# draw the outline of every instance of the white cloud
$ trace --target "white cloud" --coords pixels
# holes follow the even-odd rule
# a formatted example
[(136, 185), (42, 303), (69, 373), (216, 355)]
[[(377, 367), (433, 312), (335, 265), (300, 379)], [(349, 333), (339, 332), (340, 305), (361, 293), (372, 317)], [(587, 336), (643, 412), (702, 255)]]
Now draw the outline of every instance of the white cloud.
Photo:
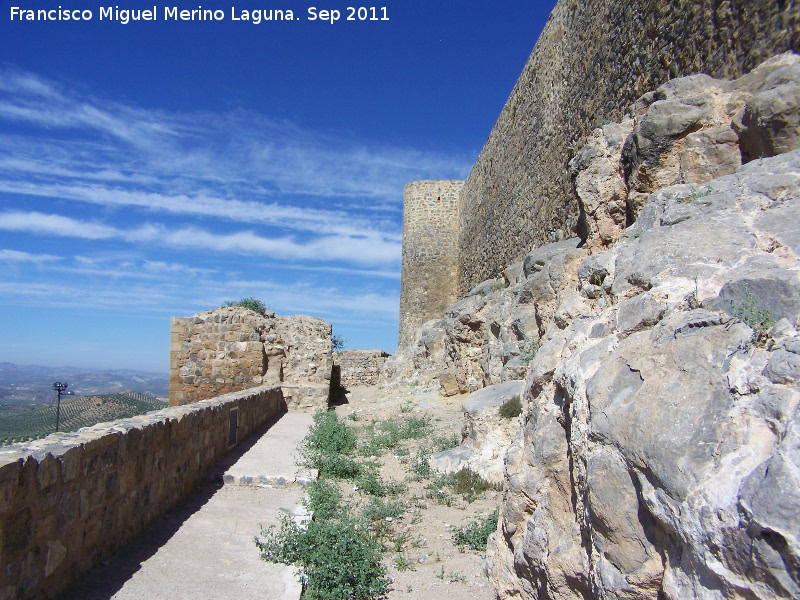
[(0, 252), (0, 261), (12, 263), (18, 263), (22, 262), (31, 263), (50, 263), (61, 260), (61, 257), (47, 254), (36, 254), (8, 249), (2, 249)]
[(252, 201), (228, 200), (216, 197), (172, 195), (147, 192), (129, 191), (93, 185), (41, 184), (26, 182), (12, 182), (0, 180), (0, 192), (77, 200), (102, 206), (135, 207), (156, 211), (193, 216), (218, 218), (229, 221), (271, 225), (297, 231), (307, 231), (323, 234), (334, 233), (352, 235), (366, 232), (378, 232), (397, 240), (402, 237), (395, 229), (382, 222), (347, 215), (342, 209), (337, 211)]
[(37, 212), (28, 212), (11, 211), (0, 214), (0, 229), (10, 231), (28, 232), (38, 234), (46, 234), (64, 237), (73, 237), (96, 240), (112, 238), (117, 234), (117, 230), (113, 227), (94, 222), (79, 221), (73, 218), (52, 214), (45, 214)]
[(404, 184), (413, 179), (467, 176), (472, 158), (377, 144), (365, 145), (343, 138), (306, 131), (289, 122), (272, 120), (251, 112), (236, 110), (221, 114), (175, 114), (141, 108), (63, 91), (56, 85), (27, 74), (0, 70), (0, 118), (39, 127), (48, 133), (54, 129), (70, 129), (69, 153), (49, 135), (25, 138), (26, 160), (2, 162), (0, 173), (28, 172), (45, 173), (54, 168), (82, 180), (88, 168), (89, 178), (118, 175), (132, 184), (141, 174), (156, 175), (165, 195), (201, 197), (200, 188), (239, 187), (241, 192), (260, 196), (304, 195), (316, 198), (335, 197), (387, 201), (399, 208)]
[(90, 221), (83, 221), (59, 215), (30, 212), (9, 211), (0, 214), (0, 230), (27, 232), (39, 235), (46, 235), (93, 240), (118, 239), (137, 244), (147, 243), (172, 248), (189, 248), (237, 254), (259, 254), (296, 261), (345, 262), (366, 265), (383, 265), (395, 263), (400, 259), (401, 243), (395, 239), (389, 239), (371, 232), (363, 235), (343, 236), (322, 236), (301, 244), (291, 237), (269, 237), (257, 235), (251, 231), (243, 231), (227, 234), (214, 233), (205, 229), (192, 227), (172, 229), (162, 224), (149, 223), (135, 228), (124, 229)]

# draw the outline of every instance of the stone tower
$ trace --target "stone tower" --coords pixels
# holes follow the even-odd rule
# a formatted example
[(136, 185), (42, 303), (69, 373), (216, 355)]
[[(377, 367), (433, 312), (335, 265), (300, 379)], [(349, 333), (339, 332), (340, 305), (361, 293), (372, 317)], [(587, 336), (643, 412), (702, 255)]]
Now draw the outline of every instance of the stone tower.
[(441, 316), (445, 308), (457, 299), (457, 284), (459, 223), (458, 212), (463, 181), (443, 180), (414, 181), (404, 187), (404, 203), (401, 288), (399, 330), (399, 347), (404, 347), (412, 341), (415, 330), (426, 321)]

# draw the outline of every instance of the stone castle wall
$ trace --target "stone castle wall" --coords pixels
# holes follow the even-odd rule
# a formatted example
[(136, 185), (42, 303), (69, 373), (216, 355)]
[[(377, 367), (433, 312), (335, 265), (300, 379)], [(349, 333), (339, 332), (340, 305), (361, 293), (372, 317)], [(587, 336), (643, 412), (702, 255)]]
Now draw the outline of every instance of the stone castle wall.
[(54, 598), (80, 577), (115, 552), (190, 492), (203, 473), (230, 450), (231, 412), (237, 410), (234, 445), (286, 409), (280, 387), (265, 386), (110, 423), (99, 424), (76, 433), (53, 434), (42, 440), (4, 447), (0, 457), (0, 598)]
[(458, 205), (463, 182), (447, 180), (433, 181), (418, 181), (410, 183), (404, 188), (403, 240), (399, 332), (399, 346), (403, 347), (412, 341), (414, 330), (426, 321), (439, 316), (447, 305), (456, 300), (458, 263)]
[(334, 353), (334, 363), (340, 367), (340, 385), (346, 388), (350, 386), (368, 386), (377, 385), (384, 365), (389, 355), (381, 350), (352, 350)]
[[(530, 249), (570, 235), (579, 211), (567, 163), (594, 128), (611, 120), (618, 121), (626, 107), (648, 90), (653, 90), (671, 78), (701, 72), (720, 78), (734, 78), (754, 68), (768, 57), (789, 50), (800, 51), (800, 8), (796, 2), (769, 0), (642, 0), (632, 3), (621, 0), (559, 0), (465, 184), (460, 205), (458, 289), (461, 295), (478, 283), (499, 274), (504, 267), (520, 259)], [(412, 304), (401, 309), (401, 339), (407, 309), (422, 311), (418, 323), (434, 316), (433, 305), (440, 306), (439, 298), (428, 298), (424, 287)], [(416, 285), (427, 278), (427, 273), (407, 273), (404, 258), (403, 285)], [(425, 227), (415, 222), (416, 231)]]
[(170, 406), (181, 405), (264, 384), (284, 386), (284, 394), (289, 410), (313, 410), (327, 405), (331, 368), (331, 325), (321, 319), (300, 315), (279, 317), (269, 311), (262, 315), (248, 309), (237, 307), (225, 307), (184, 318), (172, 318), (171, 323), (170, 377)]

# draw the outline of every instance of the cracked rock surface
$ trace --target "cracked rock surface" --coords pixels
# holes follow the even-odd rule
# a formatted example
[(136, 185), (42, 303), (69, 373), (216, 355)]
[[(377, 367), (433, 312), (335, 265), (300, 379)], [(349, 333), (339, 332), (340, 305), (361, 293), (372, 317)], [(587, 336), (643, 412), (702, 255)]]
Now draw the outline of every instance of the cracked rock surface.
[(571, 294), (561, 294), (524, 383), (522, 423), (506, 455), (504, 496), (499, 529), (490, 540), (487, 565), (500, 598), (767, 598), (800, 596), (800, 337), (800, 260), (800, 150), (745, 164), (734, 173), (711, 181), (700, 195), (692, 185), (674, 185), (650, 194), (635, 224), (624, 231), (611, 249), (584, 258), (577, 267), (577, 282)]

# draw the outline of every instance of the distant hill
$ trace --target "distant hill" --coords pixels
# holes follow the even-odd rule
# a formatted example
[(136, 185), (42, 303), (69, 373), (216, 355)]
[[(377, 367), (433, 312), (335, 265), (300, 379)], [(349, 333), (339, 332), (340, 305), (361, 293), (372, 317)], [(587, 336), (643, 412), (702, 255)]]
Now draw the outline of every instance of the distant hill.
[[(168, 403), (136, 391), (92, 396), (62, 396), (59, 430), (63, 432), (75, 431), (82, 427), (87, 427), (101, 422), (112, 421), (166, 408)], [(56, 417), (56, 403), (36, 408), (6, 405), (0, 407), (0, 445), (43, 437), (55, 431)]]
[(169, 373), (156, 373), (122, 369), (109, 370), (89, 369), (73, 367), (54, 367), (30, 365), (19, 365), (8, 362), (0, 362), (0, 405), (29, 406), (55, 403), (55, 393), (51, 386), (55, 381), (68, 382), (70, 390), (77, 395), (86, 396), (117, 393), (132, 390), (155, 397), (166, 399), (168, 395)]

